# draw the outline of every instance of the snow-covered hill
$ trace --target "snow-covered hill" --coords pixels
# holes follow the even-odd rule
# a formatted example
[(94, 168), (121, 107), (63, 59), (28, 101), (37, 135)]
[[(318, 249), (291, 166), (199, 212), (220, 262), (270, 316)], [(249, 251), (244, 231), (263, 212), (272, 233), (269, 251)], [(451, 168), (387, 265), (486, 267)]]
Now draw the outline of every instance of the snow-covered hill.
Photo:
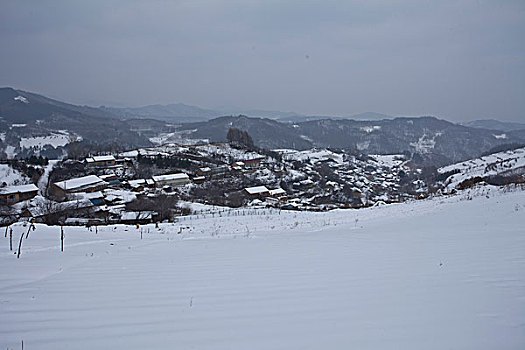
[[(503, 192), (491, 186), (482, 188), (483, 196), (468, 194), (359, 210), (342, 210), (320, 213), (215, 208), (195, 206), (199, 213), (174, 224), (148, 225), (138, 229), (130, 226), (109, 226), (91, 230), (81, 227), (65, 227), (65, 252), (60, 252), (60, 228), (40, 225), (24, 240), (20, 260), (10, 252), (8, 238), (2, 237), (0, 256), (0, 348), (20, 348), (22, 339), (26, 349), (286, 349), (386, 349), (523, 349), (525, 344), (525, 236), (522, 229), (525, 222), (525, 192)], [(17, 224), (13, 229), (15, 246), (28, 228)]]
[(452, 173), (445, 181), (446, 189), (451, 190), (456, 188), (462, 183), (467, 180), (473, 179), (477, 177), (484, 178), (500, 175), (505, 176), (515, 174), (525, 174), (525, 148), (519, 148), (514, 150), (496, 153), (486, 156), (455, 164), (440, 168), (438, 172), (442, 174)]

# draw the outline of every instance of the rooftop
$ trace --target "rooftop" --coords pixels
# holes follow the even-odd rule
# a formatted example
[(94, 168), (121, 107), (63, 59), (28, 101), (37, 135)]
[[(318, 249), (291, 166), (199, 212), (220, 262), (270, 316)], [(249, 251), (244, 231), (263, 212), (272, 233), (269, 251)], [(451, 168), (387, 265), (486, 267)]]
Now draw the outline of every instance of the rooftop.
[(24, 193), (38, 191), (38, 187), (36, 185), (32, 184), (26, 184), (26, 185), (6, 186), (8, 187), (0, 188), (0, 194), (5, 194)]
[(80, 177), (55, 183), (55, 185), (63, 190), (70, 190), (68, 191), (78, 190), (84, 188), (88, 188), (94, 186), (107, 184), (102, 179), (95, 175), (90, 175), (88, 176)]
[(257, 186), (253, 187), (245, 188), (246, 191), (251, 195), (258, 194), (267, 193), (270, 191), (264, 186)]
[(189, 180), (189, 176), (187, 174), (183, 173), (177, 173), (175, 174), (170, 174), (154, 176), (151, 178), (156, 182), (166, 181), (175, 180), (185, 180), (183, 179)]

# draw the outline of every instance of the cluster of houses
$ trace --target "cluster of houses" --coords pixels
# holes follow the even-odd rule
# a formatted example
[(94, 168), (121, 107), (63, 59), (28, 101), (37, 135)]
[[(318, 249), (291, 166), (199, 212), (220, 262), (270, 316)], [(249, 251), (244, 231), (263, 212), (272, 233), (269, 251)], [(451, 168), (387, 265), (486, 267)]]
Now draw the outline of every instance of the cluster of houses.
[[(374, 156), (361, 160), (345, 154), (326, 150), (295, 151), (291, 150), (273, 150), (280, 155), (279, 160), (252, 152), (230, 148), (227, 144), (213, 144), (190, 146), (168, 144), (160, 146), (126, 152), (117, 156), (107, 155), (87, 157), (81, 162), (88, 175), (49, 183), (46, 194), (58, 201), (57, 210), (84, 209), (97, 219), (113, 220), (119, 222), (138, 222), (155, 220), (155, 211), (130, 212), (125, 205), (138, 197), (152, 197), (177, 192), (189, 200), (200, 200), (206, 203), (214, 203), (212, 198), (208, 198), (206, 193), (224, 192), (226, 199), (233, 191), (242, 195), (243, 203), (284, 208), (312, 210), (341, 207), (354, 200), (351, 206), (370, 205), (379, 201), (396, 201), (400, 199), (401, 178), (399, 174), (408, 171), (404, 164), (404, 159), (399, 156)], [(34, 185), (23, 185), (0, 188), (0, 203), (11, 204), (32, 199), (38, 195), (38, 188)], [(170, 167), (154, 167), (154, 173), (161, 173), (147, 178), (137, 178), (137, 169), (144, 165), (144, 158), (150, 160), (183, 159), (189, 166), (180, 168)], [(77, 218), (68, 218), (68, 223), (84, 223), (89, 215), (81, 215)], [(38, 209), (28, 208), (27, 216), (38, 216)], [(204, 184), (204, 186), (184, 187), (189, 184)], [(221, 186), (228, 188), (221, 192)], [(162, 169), (168, 172), (162, 175)]]
[[(53, 205), (47, 208), (28, 202), (38, 196), (39, 188), (33, 184), (14, 186), (8, 186), (0, 189), (0, 204), (10, 205), (28, 203), (16, 208), (23, 208), (21, 216), (34, 218), (38, 219), (48, 214), (51, 207), (54, 214), (67, 213), (66, 224), (93, 224), (105, 222), (135, 223), (144, 222), (150, 222), (156, 219), (157, 214), (153, 208), (149, 211), (132, 212), (126, 209), (126, 204), (140, 196), (157, 196), (161, 194), (170, 194), (176, 189), (192, 183), (201, 184), (209, 180), (234, 172), (248, 172), (260, 166), (263, 157), (254, 157), (235, 161), (230, 166), (223, 164), (208, 164), (202, 163), (201, 167), (188, 172), (178, 172), (156, 175), (149, 178), (135, 179), (122, 175), (122, 169), (132, 165), (139, 166), (137, 160), (133, 156), (116, 158), (112, 155), (86, 157), (81, 163), (92, 175), (82, 176), (49, 183), (45, 194), (54, 200)], [(245, 190), (247, 198), (262, 198), (262, 195), (279, 197), (279, 193), (269, 190), (255, 194), (249, 188)]]

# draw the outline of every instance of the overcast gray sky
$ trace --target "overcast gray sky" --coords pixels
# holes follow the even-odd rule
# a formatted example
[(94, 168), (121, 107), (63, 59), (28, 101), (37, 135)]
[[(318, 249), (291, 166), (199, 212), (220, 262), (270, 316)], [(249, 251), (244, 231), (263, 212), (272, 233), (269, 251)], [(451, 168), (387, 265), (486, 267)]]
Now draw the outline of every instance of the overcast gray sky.
[(348, 115), (368, 111), (397, 115), (434, 115), (445, 119), (460, 121), (487, 118), (525, 122), (525, 1), (373, 0), (274, 1), (270, 0), (216, 1), (211, 0), (171, 1), (92, 0), (88, 1), (0, 1), (0, 84), (39, 93), (75, 103), (135, 106), (181, 102), (205, 107), (232, 106), (297, 112), (312, 115)]

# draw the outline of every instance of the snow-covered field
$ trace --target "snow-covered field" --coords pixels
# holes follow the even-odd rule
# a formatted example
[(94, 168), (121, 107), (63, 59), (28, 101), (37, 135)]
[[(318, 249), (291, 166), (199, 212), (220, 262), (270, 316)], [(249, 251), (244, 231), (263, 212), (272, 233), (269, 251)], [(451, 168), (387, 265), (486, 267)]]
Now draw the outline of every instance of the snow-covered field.
[[(60, 228), (40, 225), (24, 240), (20, 260), (10, 251), (8, 239), (1, 237), (0, 260), (0, 349), (19, 349), (23, 339), (25, 349), (438, 349), (525, 349), (525, 192), (504, 193), (487, 186), (483, 195), (447, 197), (359, 210), (341, 210), (324, 213), (285, 212), (258, 210), (231, 211), (194, 206), (204, 212), (173, 224), (150, 225), (139, 228), (122, 226), (100, 227), (97, 232), (80, 227), (65, 227), (65, 251), (60, 253)], [(14, 226), (14, 250), (26, 227)]]

